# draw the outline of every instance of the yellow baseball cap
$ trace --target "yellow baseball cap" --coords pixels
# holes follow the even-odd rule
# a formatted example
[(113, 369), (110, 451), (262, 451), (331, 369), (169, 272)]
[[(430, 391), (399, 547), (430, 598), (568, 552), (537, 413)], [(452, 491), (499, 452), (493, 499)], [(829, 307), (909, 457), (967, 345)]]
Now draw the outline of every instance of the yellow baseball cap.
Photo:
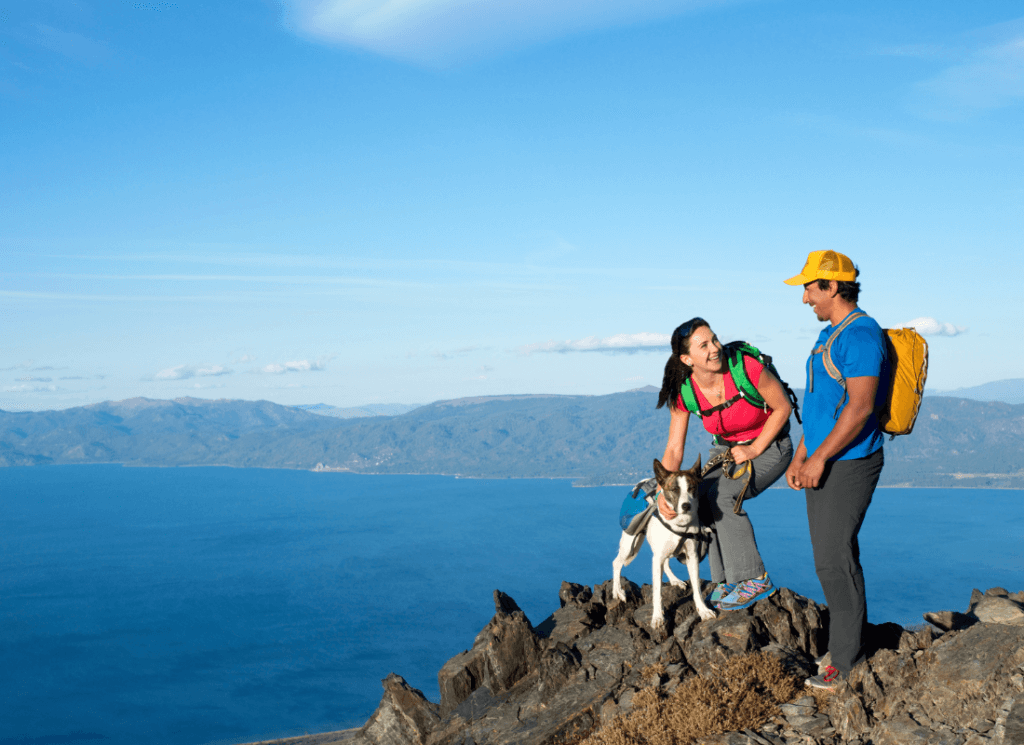
[(856, 281), (857, 273), (852, 260), (843, 254), (833, 251), (811, 251), (801, 274), (783, 281), (789, 285), (803, 285), (818, 279), (842, 281)]

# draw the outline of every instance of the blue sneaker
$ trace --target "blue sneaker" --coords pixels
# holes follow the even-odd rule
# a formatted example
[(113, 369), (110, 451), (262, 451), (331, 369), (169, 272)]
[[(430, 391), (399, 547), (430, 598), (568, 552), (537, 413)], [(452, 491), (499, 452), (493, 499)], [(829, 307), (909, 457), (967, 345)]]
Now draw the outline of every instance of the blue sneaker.
[(719, 582), (715, 587), (706, 600), (711, 607), (716, 608), (720, 608), (720, 604), (721, 600), (735, 589), (736, 583)]
[(739, 610), (750, 606), (759, 600), (769, 597), (777, 591), (766, 572), (760, 577), (746, 580), (737, 584), (733, 591), (721, 599), (719, 606), (722, 610)]

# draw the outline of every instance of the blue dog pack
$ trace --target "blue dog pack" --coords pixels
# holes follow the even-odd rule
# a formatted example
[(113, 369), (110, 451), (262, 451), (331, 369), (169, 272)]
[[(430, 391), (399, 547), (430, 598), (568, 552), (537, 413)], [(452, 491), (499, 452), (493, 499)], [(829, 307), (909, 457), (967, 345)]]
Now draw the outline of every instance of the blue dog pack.
[(651, 478), (638, 483), (628, 492), (621, 506), (619, 520), (621, 529), (629, 535), (635, 535), (646, 527), (656, 507), (656, 497), (658, 486), (656, 478)]

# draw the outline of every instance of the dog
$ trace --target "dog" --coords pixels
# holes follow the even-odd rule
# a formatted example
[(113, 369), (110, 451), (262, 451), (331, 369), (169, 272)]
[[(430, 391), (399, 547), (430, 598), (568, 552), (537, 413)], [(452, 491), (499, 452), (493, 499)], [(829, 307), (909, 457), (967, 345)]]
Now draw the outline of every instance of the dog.
[[(613, 596), (623, 602), (626, 597), (621, 585), (622, 566), (629, 565), (638, 554), (645, 536), (653, 551), (652, 571), (653, 599), (652, 628), (664, 629), (664, 617), (661, 594), (662, 574), (667, 575), (671, 584), (678, 587), (686, 586), (670, 570), (669, 561), (674, 555), (685, 561), (696, 608), (702, 621), (716, 618), (716, 612), (708, 607), (703, 597), (699, 575), (702, 533), (697, 511), (698, 501), (697, 489), (701, 479), (701, 460), (700, 455), (691, 470), (670, 472), (656, 458), (653, 463), (654, 471), (659, 488), (659, 513), (652, 517), (645, 528), (634, 535), (622, 534), (617, 555), (613, 562)], [(662, 506), (662, 497), (667, 511)]]

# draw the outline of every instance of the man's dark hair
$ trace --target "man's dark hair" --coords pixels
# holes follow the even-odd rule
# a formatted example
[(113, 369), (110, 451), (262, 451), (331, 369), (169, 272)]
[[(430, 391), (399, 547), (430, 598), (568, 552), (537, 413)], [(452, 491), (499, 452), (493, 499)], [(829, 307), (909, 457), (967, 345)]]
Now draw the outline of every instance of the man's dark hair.
[[(837, 293), (844, 300), (851, 303), (856, 304), (859, 298), (860, 284), (858, 281), (837, 281), (838, 288)], [(829, 290), (830, 280), (818, 279), (817, 282), (819, 289), (825, 291)], [(855, 277), (859, 277), (859, 269), (854, 267)]]

